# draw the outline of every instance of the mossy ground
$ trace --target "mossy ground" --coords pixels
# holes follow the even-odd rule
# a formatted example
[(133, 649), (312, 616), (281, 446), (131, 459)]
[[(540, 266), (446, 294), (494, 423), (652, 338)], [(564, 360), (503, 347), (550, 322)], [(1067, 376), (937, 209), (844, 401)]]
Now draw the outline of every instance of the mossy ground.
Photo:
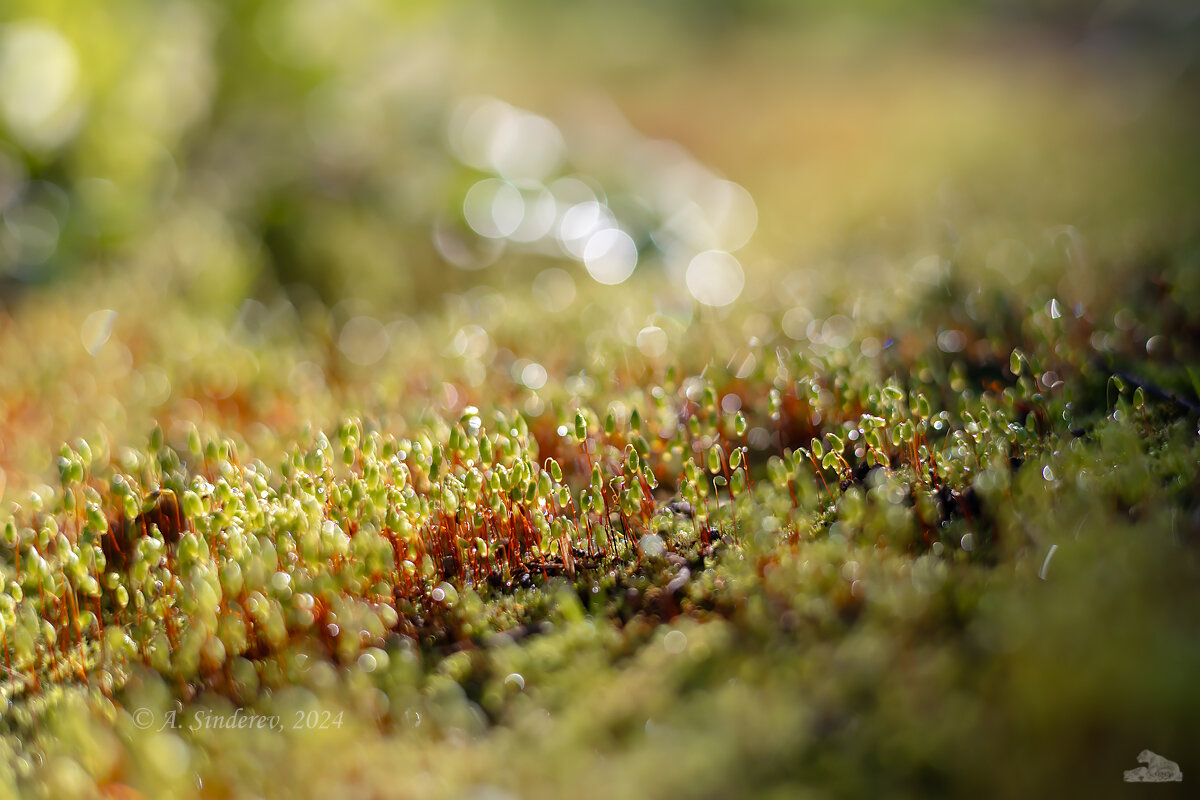
[[(135, 210), (124, 232), (64, 239), (55, 279), (24, 289), (0, 311), (0, 562), (3, 657), (0, 794), (53, 797), (728, 797), (1116, 795), (1142, 749), (1179, 761), (1186, 787), (1197, 771), (1200, 655), (1200, 238), (1190, 78), (1155, 83), (1162, 65), (1132, 58), (1124, 78), (1023, 36), (987, 36), (909, 31), (900, 43), (842, 29), (806, 36), (739, 31), (721, 68), (693, 52), (646, 83), (600, 71), (637, 122), (735, 173), (759, 201), (759, 234), (740, 254), (747, 285), (736, 302), (716, 309), (696, 302), (666, 261), (648, 255), (630, 280), (609, 288), (558, 256), (515, 250), (480, 272), (449, 271), (427, 245), (432, 209), (405, 194), (434, 183), (433, 207), (479, 176), (459, 164), (383, 191), (382, 172), (429, 142), (351, 103), (363, 147), (325, 164), (277, 128), (312, 87), (287, 70), (219, 89), (206, 127), (177, 142), (182, 174), (168, 204)], [(480, 78), (465, 54), (458, 79), (477, 88), (519, 79), (532, 105), (598, 69), (586, 57), (554, 76), (509, 58), (504, 75)], [(29, 170), (71, 185), (97, 155), (82, 143)], [(354, 47), (323, 51), (322, 75), (362, 75)], [(228, 31), (221, 69), (237, 70), (253, 48)], [(568, 274), (570, 297), (544, 289), (549, 268)], [(277, 720), (284, 730), (221, 727), (236, 719)], [(1138, 113), (1115, 113), (1129, 97), (1148, 99)], [(125, 198), (152, 206), (157, 188)], [(397, 207), (416, 220), (392, 231)]]

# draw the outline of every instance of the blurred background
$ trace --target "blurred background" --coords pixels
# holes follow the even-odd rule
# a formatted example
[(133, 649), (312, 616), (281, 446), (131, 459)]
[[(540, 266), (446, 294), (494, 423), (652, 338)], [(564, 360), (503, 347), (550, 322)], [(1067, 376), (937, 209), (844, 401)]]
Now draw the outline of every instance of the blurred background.
[[(1195, 141), (1200, 15), (1193, 3), (1003, 0), (963, 6), (938, 0), (837, 4), (751, 0), (736, 2), (391, 2), (387, 0), (244, 2), (119, 0), (103, 4), (10, 0), (0, 14), (0, 297), (11, 306), (25, 289), (100, 273), (131, 280), (151, 274), (159, 289), (204, 306), (272, 296), (281, 286), (298, 300), (363, 300), (378, 312), (425, 308), (429, 299), (482, 282), (526, 281), (553, 265), (572, 278), (620, 284), (636, 269), (684, 274), (694, 254), (747, 248), (738, 260), (753, 282), (777, 279), (769, 263), (808, 268), (819, 282), (828, 263), (857, 264), (935, 252), (949, 240), (996, 264), (1037, 260), (1037, 244), (1014, 235), (1029, 226), (1063, 225), (1120, 242), (1196, 218), (1196, 163), (1179, 157)], [(695, 281), (719, 300), (738, 287), (729, 264), (716, 257)]]
[[(708, 360), (749, 362), (736, 348), (779, 334), (810, 348), (859, 342), (869, 357), (896, 334), (899, 320), (986, 335), (990, 317), (1053, 300), (1078, 315), (1104, 307), (1112, 342), (1160, 335), (1160, 357), (1178, 356), (1195, 327), (1188, 297), (1200, 298), (1200, 221), (1199, 9), (1189, 2), (915, 2), (741, 2), (281, 0), (277, 2), (8, 0), (0, 11), (0, 461), (13, 484), (25, 472), (50, 474), (50, 443), (81, 435), (138, 442), (154, 421), (186, 420), (243, 428), (253, 421), (283, 431), (305, 419), (324, 423), (353, 408), (420, 407), (434, 391), (450, 408), (510, 389), (527, 414), (541, 413), (547, 376), (603, 368), (630, 353), (700, 371)], [(1175, 297), (1175, 328), (1146, 328), (1116, 306), (1165, 270), (1192, 293)], [(596, 363), (580, 360), (606, 338), (627, 349)], [(947, 333), (945, 353), (957, 353), (969, 339)], [(695, 335), (695, 319), (718, 323)]]

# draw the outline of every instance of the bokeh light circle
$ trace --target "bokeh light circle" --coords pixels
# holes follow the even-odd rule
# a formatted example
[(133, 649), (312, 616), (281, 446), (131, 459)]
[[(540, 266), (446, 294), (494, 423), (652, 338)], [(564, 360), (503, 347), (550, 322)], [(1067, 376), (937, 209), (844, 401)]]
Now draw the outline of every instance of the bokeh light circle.
[(685, 279), (688, 290), (696, 300), (705, 305), (719, 307), (728, 305), (739, 297), (744, 287), (744, 275), (741, 265), (735, 257), (725, 251), (709, 250), (696, 255), (690, 262), (686, 270)]
[(630, 277), (637, 265), (638, 255), (636, 244), (628, 234), (618, 228), (606, 228), (595, 233), (588, 240), (583, 252), (584, 263), (589, 273), (597, 282), (608, 285), (620, 284)]
[(500, 179), (490, 178), (478, 182), (469, 189), (464, 199), (463, 206), (464, 217), (467, 223), (477, 234), (489, 238), (506, 238), (520, 227), (525, 216), (525, 202), (520, 190), (508, 182)]

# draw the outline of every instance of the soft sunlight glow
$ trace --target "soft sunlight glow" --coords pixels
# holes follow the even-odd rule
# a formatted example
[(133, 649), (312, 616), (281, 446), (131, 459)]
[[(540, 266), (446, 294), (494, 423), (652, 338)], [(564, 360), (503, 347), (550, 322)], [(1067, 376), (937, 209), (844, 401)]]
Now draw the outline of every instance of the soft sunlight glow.
[(56, 147), (69, 138), (78, 123), (82, 110), (76, 96), (79, 67), (77, 56), (69, 41), (52, 27), (36, 22), (23, 22), (9, 25), (0, 30), (0, 116), (14, 135), (27, 145), (38, 149)]

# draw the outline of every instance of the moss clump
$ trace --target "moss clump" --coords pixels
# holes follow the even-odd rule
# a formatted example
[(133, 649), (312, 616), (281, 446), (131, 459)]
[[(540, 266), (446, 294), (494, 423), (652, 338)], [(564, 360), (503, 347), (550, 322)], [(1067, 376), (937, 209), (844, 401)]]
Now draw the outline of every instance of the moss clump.
[[(775, 797), (1114, 794), (1144, 749), (1178, 761), (1190, 777), (1199, 713), (1200, 367), (1194, 76), (1160, 74), (1160, 50), (1109, 73), (1028, 37), (940, 26), (872, 37), (855, 25), (789, 27), (789, 14), (744, 2), (735, 13), (689, 10), (686, 47), (673, 3), (635, 12), (616, 2), (465, 19), (453, 2), (418, 13), (364, 0), (334, 16), (307, 2), (224, 9), (131, 1), (80, 22), (73, 10), (14, 0), (41, 21), (0, 24), (0, 639), (0, 797)], [(713, 166), (585, 105), (579, 132), (495, 99), (463, 100), (425, 85), (435, 73), (450, 87), (527, 85), (531, 97), (566, 95), (597, 74), (644, 131), (675, 134)], [(14, 112), (12, 85), (44, 75), (5, 62), (13, 41), (75, 81), (43, 127)], [(561, 42), (562, 70), (485, 58), (530, 37)], [(607, 40), (660, 60), (644, 82), (589, 49)], [(1165, 25), (1150, 13), (1129, 30)]]

